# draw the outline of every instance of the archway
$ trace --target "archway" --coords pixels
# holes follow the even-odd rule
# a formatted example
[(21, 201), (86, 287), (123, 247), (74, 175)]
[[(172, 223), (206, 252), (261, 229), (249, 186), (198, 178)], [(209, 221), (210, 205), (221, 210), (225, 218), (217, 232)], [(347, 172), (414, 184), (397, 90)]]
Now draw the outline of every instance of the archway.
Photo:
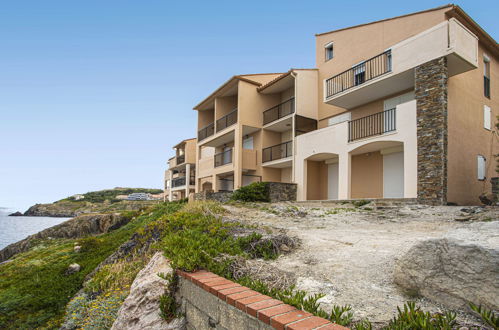
[(305, 159), (306, 165), (305, 182), (306, 180), (306, 200), (317, 200), (338, 199), (339, 176), (338, 163), (338, 155), (333, 153), (319, 153), (321, 154), (316, 154)]

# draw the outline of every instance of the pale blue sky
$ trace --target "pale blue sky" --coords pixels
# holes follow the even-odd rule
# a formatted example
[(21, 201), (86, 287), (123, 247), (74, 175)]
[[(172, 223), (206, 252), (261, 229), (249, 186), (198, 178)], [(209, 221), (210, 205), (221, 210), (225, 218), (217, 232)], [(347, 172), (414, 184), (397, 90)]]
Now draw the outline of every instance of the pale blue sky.
[[(23, 210), (35, 202), (49, 202), (77, 193), (120, 186), (161, 188), (166, 161), (172, 154), (171, 146), (180, 140), (195, 136), (195, 113), (191, 108), (233, 74), (261, 72), (283, 72), (292, 67), (314, 67), (314, 34), (439, 6), (444, 2), (424, 0), (407, 2), (401, 1), (208, 1), (101, 1), (34, 0), (30, 1), (1, 1), (0, 6), (0, 205)], [(474, 1), (457, 3), (497, 40), (499, 29), (498, 17), (499, 1)]]

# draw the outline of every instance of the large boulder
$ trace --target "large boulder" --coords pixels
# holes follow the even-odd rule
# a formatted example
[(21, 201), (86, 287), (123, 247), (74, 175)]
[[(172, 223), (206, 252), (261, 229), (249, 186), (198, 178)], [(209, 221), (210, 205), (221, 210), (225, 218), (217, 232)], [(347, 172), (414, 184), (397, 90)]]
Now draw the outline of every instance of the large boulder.
[(185, 324), (184, 318), (175, 319), (170, 322), (166, 322), (160, 315), (160, 299), (169, 283), (157, 274), (167, 275), (173, 271), (168, 261), (161, 252), (157, 252), (151, 259), (145, 268), (140, 271), (136, 277), (130, 289), (130, 293), (119, 310), (118, 315), (111, 329), (118, 330), (126, 329), (129, 330), (154, 329), (185, 329)]
[(423, 296), (452, 309), (466, 309), (469, 303), (481, 304), (493, 310), (499, 309), (499, 236), (499, 221), (495, 221), (487, 223), (473, 223), (467, 228), (463, 228), (455, 231), (443, 238), (423, 240), (415, 245), (396, 263), (393, 281), (408, 293)]
[(51, 238), (77, 238), (105, 233), (121, 227), (129, 222), (132, 218), (122, 216), (119, 214), (95, 214), (91, 215), (82, 215), (46, 229), (33, 235), (29, 236), (25, 239), (9, 245), (0, 251), (0, 263), (19, 253), (29, 250), (37, 240)]

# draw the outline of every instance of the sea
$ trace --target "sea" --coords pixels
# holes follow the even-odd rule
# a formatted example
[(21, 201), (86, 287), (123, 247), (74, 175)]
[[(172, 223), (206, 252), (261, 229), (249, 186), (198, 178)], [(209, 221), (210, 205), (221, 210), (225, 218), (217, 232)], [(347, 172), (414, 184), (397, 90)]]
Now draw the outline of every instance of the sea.
[(21, 240), (44, 229), (54, 226), (69, 219), (70, 218), (42, 217), (26, 217), (22, 216), (10, 217), (9, 214), (14, 212), (14, 210), (0, 207), (0, 250), (10, 244)]

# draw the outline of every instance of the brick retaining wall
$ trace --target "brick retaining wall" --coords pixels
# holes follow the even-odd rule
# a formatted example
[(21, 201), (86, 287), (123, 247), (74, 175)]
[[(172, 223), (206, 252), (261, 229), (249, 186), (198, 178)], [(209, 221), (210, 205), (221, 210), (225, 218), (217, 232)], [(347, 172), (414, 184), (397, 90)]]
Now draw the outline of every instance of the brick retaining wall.
[(194, 273), (178, 271), (179, 283), (178, 297), (182, 304), (182, 310), (185, 315), (188, 329), (198, 330), (205, 329), (265, 329), (298, 330), (320, 329), (325, 330), (344, 330), (348, 328), (332, 323), (327, 320), (297, 309), (280, 301), (264, 295), (212, 273), (202, 270)]

